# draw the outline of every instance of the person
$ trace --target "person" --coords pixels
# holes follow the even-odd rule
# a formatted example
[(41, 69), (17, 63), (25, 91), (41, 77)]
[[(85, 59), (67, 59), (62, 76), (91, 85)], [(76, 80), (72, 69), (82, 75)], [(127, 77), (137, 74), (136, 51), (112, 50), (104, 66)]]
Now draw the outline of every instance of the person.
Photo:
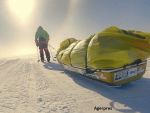
[(35, 37), (35, 42), (37, 47), (39, 47), (41, 61), (44, 62), (44, 51), (46, 55), (46, 57), (48, 62), (50, 62), (50, 54), (48, 49), (49, 35), (47, 32), (48, 31), (46, 31), (40, 26), (39, 26), (36, 32)]

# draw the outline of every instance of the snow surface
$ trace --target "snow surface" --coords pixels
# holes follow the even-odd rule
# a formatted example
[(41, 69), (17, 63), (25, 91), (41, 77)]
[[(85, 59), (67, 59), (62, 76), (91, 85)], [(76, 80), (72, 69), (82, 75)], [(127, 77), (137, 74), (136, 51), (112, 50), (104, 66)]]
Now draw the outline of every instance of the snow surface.
[[(0, 113), (121, 113), (149, 113), (150, 105), (150, 61), (148, 64), (147, 71), (142, 79), (131, 83), (125, 86), (116, 88), (107, 86), (97, 81), (95, 81), (77, 74), (73, 73), (64, 72), (63, 68), (59, 64), (55, 62), (49, 64), (47, 63), (38, 63), (35, 58), (30, 57), (26, 58), (1, 59), (0, 62)], [(100, 110), (98, 111), (94, 110), (95, 105), (97, 107), (112, 107), (112, 110)]]

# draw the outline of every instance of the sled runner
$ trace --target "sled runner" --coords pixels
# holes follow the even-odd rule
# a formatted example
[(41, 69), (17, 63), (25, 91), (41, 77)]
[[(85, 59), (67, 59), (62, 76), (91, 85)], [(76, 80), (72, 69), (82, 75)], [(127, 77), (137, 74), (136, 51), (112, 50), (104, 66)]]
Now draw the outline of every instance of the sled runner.
[(106, 83), (107, 85), (114, 86), (120, 86), (131, 82), (139, 79), (144, 75), (146, 68), (147, 61), (142, 61), (144, 62), (133, 64), (134, 65), (130, 65), (120, 68), (113, 69), (109, 69), (103, 70), (105, 69), (100, 70), (96, 70), (94, 71), (87, 69), (83, 69), (75, 67), (67, 66), (68, 65), (63, 65), (64, 69), (72, 72), (78, 73), (84, 76), (100, 81)]

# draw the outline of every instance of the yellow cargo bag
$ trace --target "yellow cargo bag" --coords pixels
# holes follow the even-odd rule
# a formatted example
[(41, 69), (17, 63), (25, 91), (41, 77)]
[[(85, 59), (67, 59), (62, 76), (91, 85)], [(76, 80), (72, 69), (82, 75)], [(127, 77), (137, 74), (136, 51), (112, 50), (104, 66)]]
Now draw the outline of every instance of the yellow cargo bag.
[(73, 49), (71, 53), (71, 63), (73, 67), (83, 68), (83, 69), (87, 68), (87, 51), (88, 45), (90, 41), (94, 35), (91, 36), (87, 39), (80, 41)]
[(79, 41), (77, 41), (71, 44), (70, 45), (70, 46), (63, 51), (63, 54), (60, 60), (62, 64), (69, 65), (71, 65), (71, 60), (70, 55), (72, 50), (76, 45)]
[(147, 59), (150, 55), (150, 37), (147, 36), (149, 36), (148, 33), (141, 32), (129, 31), (122, 30), (116, 27), (110, 27), (102, 32), (98, 33), (94, 36), (90, 42), (87, 53), (87, 64), (89, 68), (98, 69), (102, 69), (117, 68), (122, 67), (125, 65), (130, 64), (137, 60), (137, 59), (141, 59), (143, 61)]

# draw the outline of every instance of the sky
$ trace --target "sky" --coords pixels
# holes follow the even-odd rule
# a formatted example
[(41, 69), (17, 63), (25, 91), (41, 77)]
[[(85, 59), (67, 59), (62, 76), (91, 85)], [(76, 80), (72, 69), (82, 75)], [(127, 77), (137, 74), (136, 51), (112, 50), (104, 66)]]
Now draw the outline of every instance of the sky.
[(50, 44), (56, 48), (58, 48), (60, 42), (67, 38), (73, 37), (79, 39), (84, 39), (97, 32), (99, 32), (110, 26), (117, 26), (124, 29), (131, 29), (145, 31), (150, 32), (150, 1), (148, 0), (0, 0), (0, 42), (0, 57), (7, 57), (11, 56), (20, 55), (30, 54), (36, 52), (36, 47), (34, 41), (35, 33), (38, 26), (41, 25), (49, 33), (50, 37)]

